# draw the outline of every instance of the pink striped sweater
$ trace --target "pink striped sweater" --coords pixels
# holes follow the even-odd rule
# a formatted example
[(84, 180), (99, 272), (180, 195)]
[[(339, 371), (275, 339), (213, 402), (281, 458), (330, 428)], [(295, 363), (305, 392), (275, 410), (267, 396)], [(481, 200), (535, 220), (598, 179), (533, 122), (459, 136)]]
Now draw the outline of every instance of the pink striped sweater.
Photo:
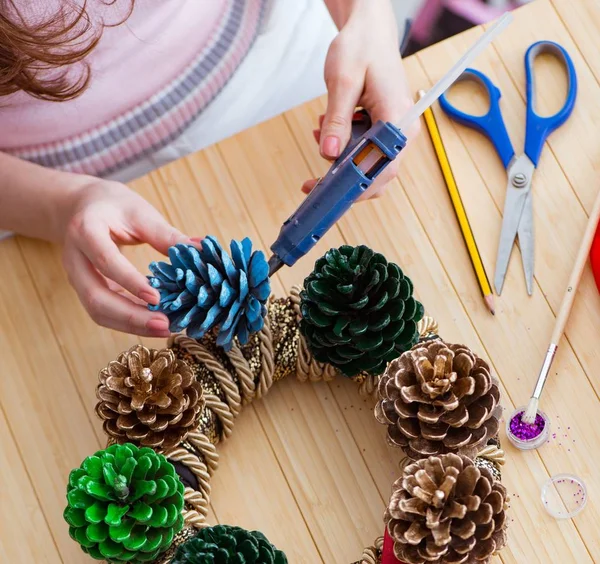
[[(100, 42), (88, 58), (92, 78), (89, 88), (77, 99), (64, 102), (41, 101), (21, 92), (0, 99), (0, 150), (48, 167), (100, 176), (111, 174), (166, 146), (185, 130), (226, 84), (248, 52), (258, 34), (269, 0), (136, 0), (133, 12), (126, 22), (118, 26), (105, 28)], [(99, 0), (88, 0), (87, 9), (93, 22), (118, 22), (123, 10), (129, 8), (129, 0), (118, 0), (113, 4)], [(56, 0), (16, 0), (16, 4), (20, 11), (33, 21), (46, 16)]]

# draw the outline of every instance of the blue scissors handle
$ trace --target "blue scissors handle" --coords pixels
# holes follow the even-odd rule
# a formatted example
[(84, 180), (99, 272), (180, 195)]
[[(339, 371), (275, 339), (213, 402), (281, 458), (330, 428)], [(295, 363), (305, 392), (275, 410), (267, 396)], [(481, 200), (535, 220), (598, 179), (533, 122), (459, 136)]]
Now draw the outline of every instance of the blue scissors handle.
[(451, 118), (461, 124), (474, 129), (489, 138), (496, 150), (505, 168), (507, 168), (515, 153), (506, 128), (502, 115), (499, 102), (501, 97), (501, 92), (486, 75), (474, 69), (466, 69), (456, 82), (469, 80), (480, 83), (487, 92), (489, 100), (489, 108), (486, 114), (480, 116), (469, 114), (460, 110), (450, 103), (445, 92), (439, 99), (440, 105), (445, 113)]
[[(571, 58), (563, 47), (551, 41), (539, 41), (530, 46), (525, 55), (526, 89), (527, 108), (526, 119), (525, 153), (530, 159), (537, 166), (545, 141), (551, 133), (566, 122), (573, 110), (577, 94), (577, 78), (575, 68)], [(535, 58), (542, 53), (548, 53), (553, 55), (563, 63), (567, 72), (568, 84), (567, 96), (564, 105), (556, 114), (544, 118), (535, 112), (536, 89), (533, 68)]]

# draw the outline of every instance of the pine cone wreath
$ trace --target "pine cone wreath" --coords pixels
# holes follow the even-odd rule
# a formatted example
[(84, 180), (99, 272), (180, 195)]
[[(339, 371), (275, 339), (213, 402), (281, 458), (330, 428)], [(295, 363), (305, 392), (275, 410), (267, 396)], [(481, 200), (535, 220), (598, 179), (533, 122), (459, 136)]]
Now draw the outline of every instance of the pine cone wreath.
[(503, 485), (495, 480), (489, 470), (477, 468), (469, 457), (450, 453), (421, 460), (406, 467), (403, 477), (395, 482), (393, 494), (384, 518), (387, 529), (394, 542), (394, 552), (397, 558), (407, 564), (483, 564), (489, 562), (494, 554), (506, 545), (506, 513), (507, 493)]
[(197, 535), (180, 546), (171, 564), (287, 564), (287, 559), (284, 553), (276, 549), (266, 538), (262, 533), (255, 531), (251, 532), (237, 527), (219, 525), (209, 528), (201, 529)]
[(152, 561), (169, 548), (176, 534), (183, 529), (184, 486), (177, 476), (174, 468), (165, 457), (148, 448), (139, 448), (132, 444), (119, 445), (115, 444), (85, 459), (79, 468), (71, 471), (67, 492), (67, 506), (64, 512), (64, 517), (70, 527), (70, 534), (92, 558), (113, 563), (135, 563)]
[(156, 350), (137, 345), (121, 355), (100, 372), (97, 390), (98, 403), (95, 410), (104, 423), (104, 431), (118, 442), (130, 441), (137, 444), (154, 448), (169, 448), (175, 446), (197, 427), (204, 404), (202, 387), (196, 380), (190, 365), (177, 358), (171, 349)]
[(247, 238), (241, 241), (230, 241), (231, 256), (223, 250), (215, 237), (207, 237), (201, 243), (201, 249), (188, 245), (179, 244), (169, 249), (170, 264), (163, 262), (152, 262), (149, 268), (154, 275), (148, 277), (151, 285), (160, 291), (160, 303), (155, 306), (149, 306), (151, 310), (164, 312), (169, 319), (171, 332), (179, 332), (185, 330), (190, 338), (200, 339), (213, 328), (218, 328), (217, 344), (227, 350), (231, 349), (235, 336), (243, 346), (247, 343), (250, 335), (262, 329), (266, 312), (266, 303), (270, 294), (269, 269), (264, 254), (260, 251), (252, 252), (252, 242)]
[(477, 447), (497, 434), (501, 409), (499, 405), (500, 395), (498, 384), (491, 374), (488, 364), (463, 345), (447, 344), (440, 340), (421, 343), (389, 364), (379, 383), (379, 400), (375, 409), (376, 420), (388, 426), (388, 438), (391, 443), (402, 448), (407, 455), (414, 460), (433, 455), (452, 452), (475, 456)]
[(314, 270), (305, 280), (301, 300), (302, 319), (300, 328), (315, 358), (319, 361), (333, 365), (350, 378), (362, 372), (374, 375), (382, 374), (387, 362), (394, 359), (417, 343), (419, 337), (417, 324), (424, 314), (424, 307), (412, 297), (413, 284), (396, 264), (388, 262), (384, 256), (364, 246), (343, 246), (338, 249), (332, 249), (316, 262)]

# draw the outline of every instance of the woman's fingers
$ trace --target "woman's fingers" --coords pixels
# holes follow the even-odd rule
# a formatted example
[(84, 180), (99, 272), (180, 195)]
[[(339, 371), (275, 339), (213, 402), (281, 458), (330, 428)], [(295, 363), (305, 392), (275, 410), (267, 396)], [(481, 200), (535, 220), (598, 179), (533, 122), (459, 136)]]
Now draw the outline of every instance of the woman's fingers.
[[(380, 197), (384, 192), (387, 184), (393, 180), (396, 176), (398, 171), (398, 162), (394, 161), (388, 165), (384, 171), (378, 176), (370, 187), (358, 200), (361, 201)], [(304, 183), (301, 190), (305, 194), (309, 194), (314, 188), (318, 182), (318, 179), (310, 179)]]
[(71, 238), (74, 244), (78, 246), (87, 258), (100, 273), (107, 278), (112, 280), (121, 286), (133, 295), (143, 300), (147, 303), (154, 304), (158, 303), (159, 295), (157, 291), (151, 287), (146, 277), (137, 270), (124, 256), (115, 242), (111, 238), (108, 227), (104, 222), (89, 219), (76, 223), (73, 228), (77, 231)]
[(154, 208), (148, 204), (132, 213), (129, 219), (131, 223), (131, 228), (140, 242), (147, 243), (162, 254), (167, 255), (169, 248), (179, 243), (191, 244), (192, 240), (186, 236), (173, 226)]
[(71, 283), (90, 317), (98, 324), (111, 329), (142, 336), (166, 338), (170, 335), (168, 319), (162, 314), (149, 311), (146, 306), (135, 303), (123, 295), (111, 291), (106, 282), (86, 256), (74, 246), (70, 245), (65, 248), (64, 255), (64, 265)]
[(110, 291), (118, 295), (122, 295), (135, 304), (140, 305), (147, 307), (147, 302), (138, 298), (130, 293), (118, 284), (110, 279), (104, 278), (104, 282)]
[(384, 193), (388, 185), (397, 175), (399, 163), (396, 159), (388, 165), (379, 175), (374, 181), (367, 191), (361, 196), (360, 201), (381, 197)]
[(303, 184), (302, 188), (302, 192), (306, 194), (308, 194), (311, 192), (318, 182), (318, 179), (310, 179)]
[(331, 75), (327, 82), (328, 92), (327, 110), (321, 126), (320, 141), (320, 148), (322, 156), (329, 159), (337, 159), (350, 140), (352, 119), (357, 104), (362, 92), (363, 83), (360, 77), (351, 77), (344, 74), (340, 71)]

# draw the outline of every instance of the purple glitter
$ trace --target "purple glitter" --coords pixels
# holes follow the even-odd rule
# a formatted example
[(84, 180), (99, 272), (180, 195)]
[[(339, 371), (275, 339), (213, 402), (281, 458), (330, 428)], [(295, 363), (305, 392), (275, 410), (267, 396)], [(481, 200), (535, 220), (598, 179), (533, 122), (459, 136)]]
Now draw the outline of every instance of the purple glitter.
[(546, 424), (545, 420), (538, 412), (534, 424), (529, 424), (522, 421), (524, 411), (520, 411), (510, 420), (510, 430), (516, 438), (522, 441), (528, 441), (534, 439), (540, 435), (544, 429)]

